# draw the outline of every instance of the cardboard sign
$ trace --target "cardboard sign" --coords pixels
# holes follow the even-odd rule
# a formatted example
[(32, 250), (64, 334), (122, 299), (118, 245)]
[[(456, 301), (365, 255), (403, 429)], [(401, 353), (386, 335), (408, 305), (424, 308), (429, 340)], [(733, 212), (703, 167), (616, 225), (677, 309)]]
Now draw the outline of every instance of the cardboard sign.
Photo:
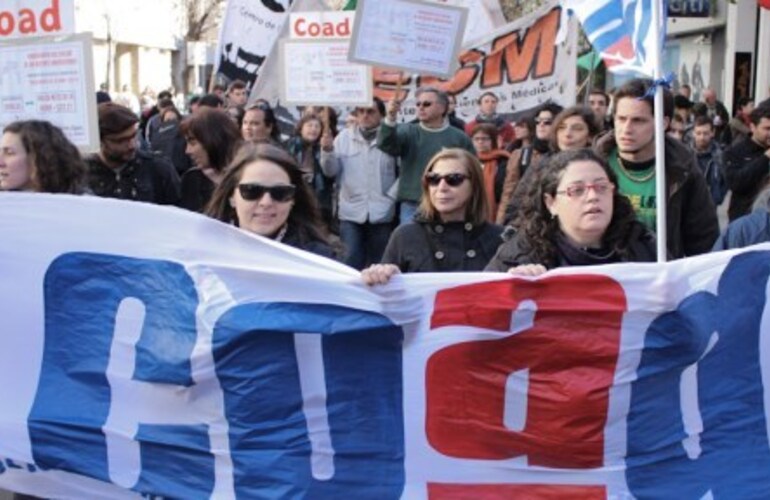
[(351, 42), (350, 60), (386, 68), (396, 69), (411, 73), (418, 73), (443, 77), (450, 77), (457, 68), (457, 57), (460, 50), (468, 14), (468, 9), (446, 5), (432, 4), (410, 0), (394, 0), (389, 2), (359, 1), (356, 13), (354, 32)]

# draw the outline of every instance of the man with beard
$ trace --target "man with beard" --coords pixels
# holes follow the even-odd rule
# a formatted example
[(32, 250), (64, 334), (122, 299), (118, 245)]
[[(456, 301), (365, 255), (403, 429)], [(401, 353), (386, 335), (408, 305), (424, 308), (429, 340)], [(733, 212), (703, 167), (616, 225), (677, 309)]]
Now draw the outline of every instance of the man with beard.
[(180, 180), (173, 166), (159, 156), (139, 150), (137, 133), (139, 125), (138, 117), (128, 108), (114, 103), (102, 103), (98, 108), (100, 143), (100, 151), (87, 159), (89, 185), (94, 194), (98, 196), (170, 205), (179, 203), (180, 193)]
[[(655, 232), (657, 213), (655, 155), (655, 133), (653, 97), (647, 94), (652, 82), (648, 80), (634, 79), (621, 86), (615, 93), (614, 132), (603, 137), (596, 145), (597, 152), (606, 157), (618, 177), (618, 190), (629, 198), (637, 214), (637, 218), (649, 228)], [(665, 174), (667, 215), (666, 220), (668, 253), (671, 258), (679, 258), (709, 252), (719, 233), (716, 211), (704, 178), (696, 162), (692, 151), (678, 140), (665, 137)], [(661, 89), (664, 93), (664, 129), (668, 125), (673, 113), (673, 98), (670, 92)]]

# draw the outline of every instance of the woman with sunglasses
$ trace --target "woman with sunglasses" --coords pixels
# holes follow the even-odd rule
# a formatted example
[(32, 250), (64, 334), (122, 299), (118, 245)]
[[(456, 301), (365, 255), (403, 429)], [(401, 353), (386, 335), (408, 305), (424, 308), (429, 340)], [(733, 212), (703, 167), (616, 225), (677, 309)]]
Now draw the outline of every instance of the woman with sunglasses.
[(234, 224), (243, 230), (330, 258), (334, 256), (323, 231), (317, 202), (310, 188), (303, 180), (303, 175), (293, 158), (281, 148), (268, 144), (245, 144), (225, 172), (221, 183), (217, 187), (207, 208), (206, 214), (221, 221)]
[(472, 154), (463, 149), (454, 148), (440, 151), (429, 161), (422, 179), (422, 196), (414, 221), (400, 226), (393, 233), (383, 255), (382, 263), (369, 267), (362, 272), (364, 282), (371, 285), (386, 283), (395, 274), (402, 272), (432, 272), (481, 271), (494, 254), (500, 243), (501, 227), (487, 222), (489, 206), (484, 188), (481, 164)]
[[(495, 221), (499, 224), (507, 224), (515, 215), (522, 192), (520, 182), (531, 171), (536, 169), (541, 160), (551, 154), (551, 145), (550, 141), (552, 136), (554, 119), (563, 109), (559, 104), (548, 102), (535, 111), (534, 116), (523, 117), (522, 121), (526, 122), (531, 120), (531, 132), (524, 136), (521, 149), (512, 153), (506, 169), (506, 175)], [(520, 129), (516, 129), (518, 134)], [(528, 141), (532, 145), (527, 145)]]
[(654, 262), (656, 258), (655, 236), (637, 220), (629, 200), (616, 191), (617, 178), (608, 164), (590, 149), (580, 149), (557, 153), (540, 164), (540, 172), (522, 199), (520, 212), (511, 229), (506, 231), (505, 240), (486, 269), (492, 271), (507, 271), (513, 274), (533, 276), (541, 274), (550, 269), (565, 266), (604, 264), (620, 262)]

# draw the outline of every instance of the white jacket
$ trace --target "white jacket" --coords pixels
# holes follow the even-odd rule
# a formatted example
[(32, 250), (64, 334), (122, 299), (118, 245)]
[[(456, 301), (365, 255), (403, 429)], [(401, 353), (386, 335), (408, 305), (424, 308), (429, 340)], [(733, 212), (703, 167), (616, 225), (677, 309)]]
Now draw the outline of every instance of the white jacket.
[(385, 223), (393, 220), (395, 200), (386, 195), (396, 180), (396, 159), (376, 148), (376, 138), (368, 143), (362, 136), (358, 127), (344, 129), (334, 140), (334, 148), (333, 152), (321, 151), (320, 163), (323, 173), (329, 177), (336, 177), (339, 188), (339, 219), (360, 224), (368, 221), (374, 223)]

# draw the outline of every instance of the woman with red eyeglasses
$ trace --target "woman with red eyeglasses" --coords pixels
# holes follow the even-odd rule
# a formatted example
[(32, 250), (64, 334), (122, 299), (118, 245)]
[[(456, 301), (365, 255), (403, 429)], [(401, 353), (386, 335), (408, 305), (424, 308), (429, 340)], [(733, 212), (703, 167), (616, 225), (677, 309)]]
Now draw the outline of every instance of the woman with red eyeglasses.
[(381, 264), (371, 266), (362, 272), (364, 282), (371, 285), (386, 283), (395, 274), (402, 272), (432, 272), (477, 271), (483, 270), (501, 242), (502, 227), (487, 222), (489, 206), (484, 187), (482, 168), (478, 159), (464, 149), (453, 148), (440, 151), (429, 162), (423, 175), (421, 200), (413, 222), (399, 226), (392, 235), (385, 250)]
[(532, 276), (541, 274), (550, 269), (564, 266), (593, 265), (623, 262), (654, 262), (656, 258), (655, 236), (639, 222), (628, 199), (616, 191), (617, 178), (608, 164), (588, 148), (557, 153), (541, 163), (540, 170), (522, 199), (521, 208), (513, 225), (517, 230), (507, 230), (502, 244), (486, 269), (492, 271), (507, 271), (513, 274)]
[(283, 149), (269, 144), (244, 144), (225, 172), (222, 182), (217, 186), (205, 214), (221, 221), (234, 224), (244, 230), (323, 256), (333, 258), (334, 254), (327, 241), (317, 202), (309, 186), (303, 179), (303, 174), (294, 159)]

